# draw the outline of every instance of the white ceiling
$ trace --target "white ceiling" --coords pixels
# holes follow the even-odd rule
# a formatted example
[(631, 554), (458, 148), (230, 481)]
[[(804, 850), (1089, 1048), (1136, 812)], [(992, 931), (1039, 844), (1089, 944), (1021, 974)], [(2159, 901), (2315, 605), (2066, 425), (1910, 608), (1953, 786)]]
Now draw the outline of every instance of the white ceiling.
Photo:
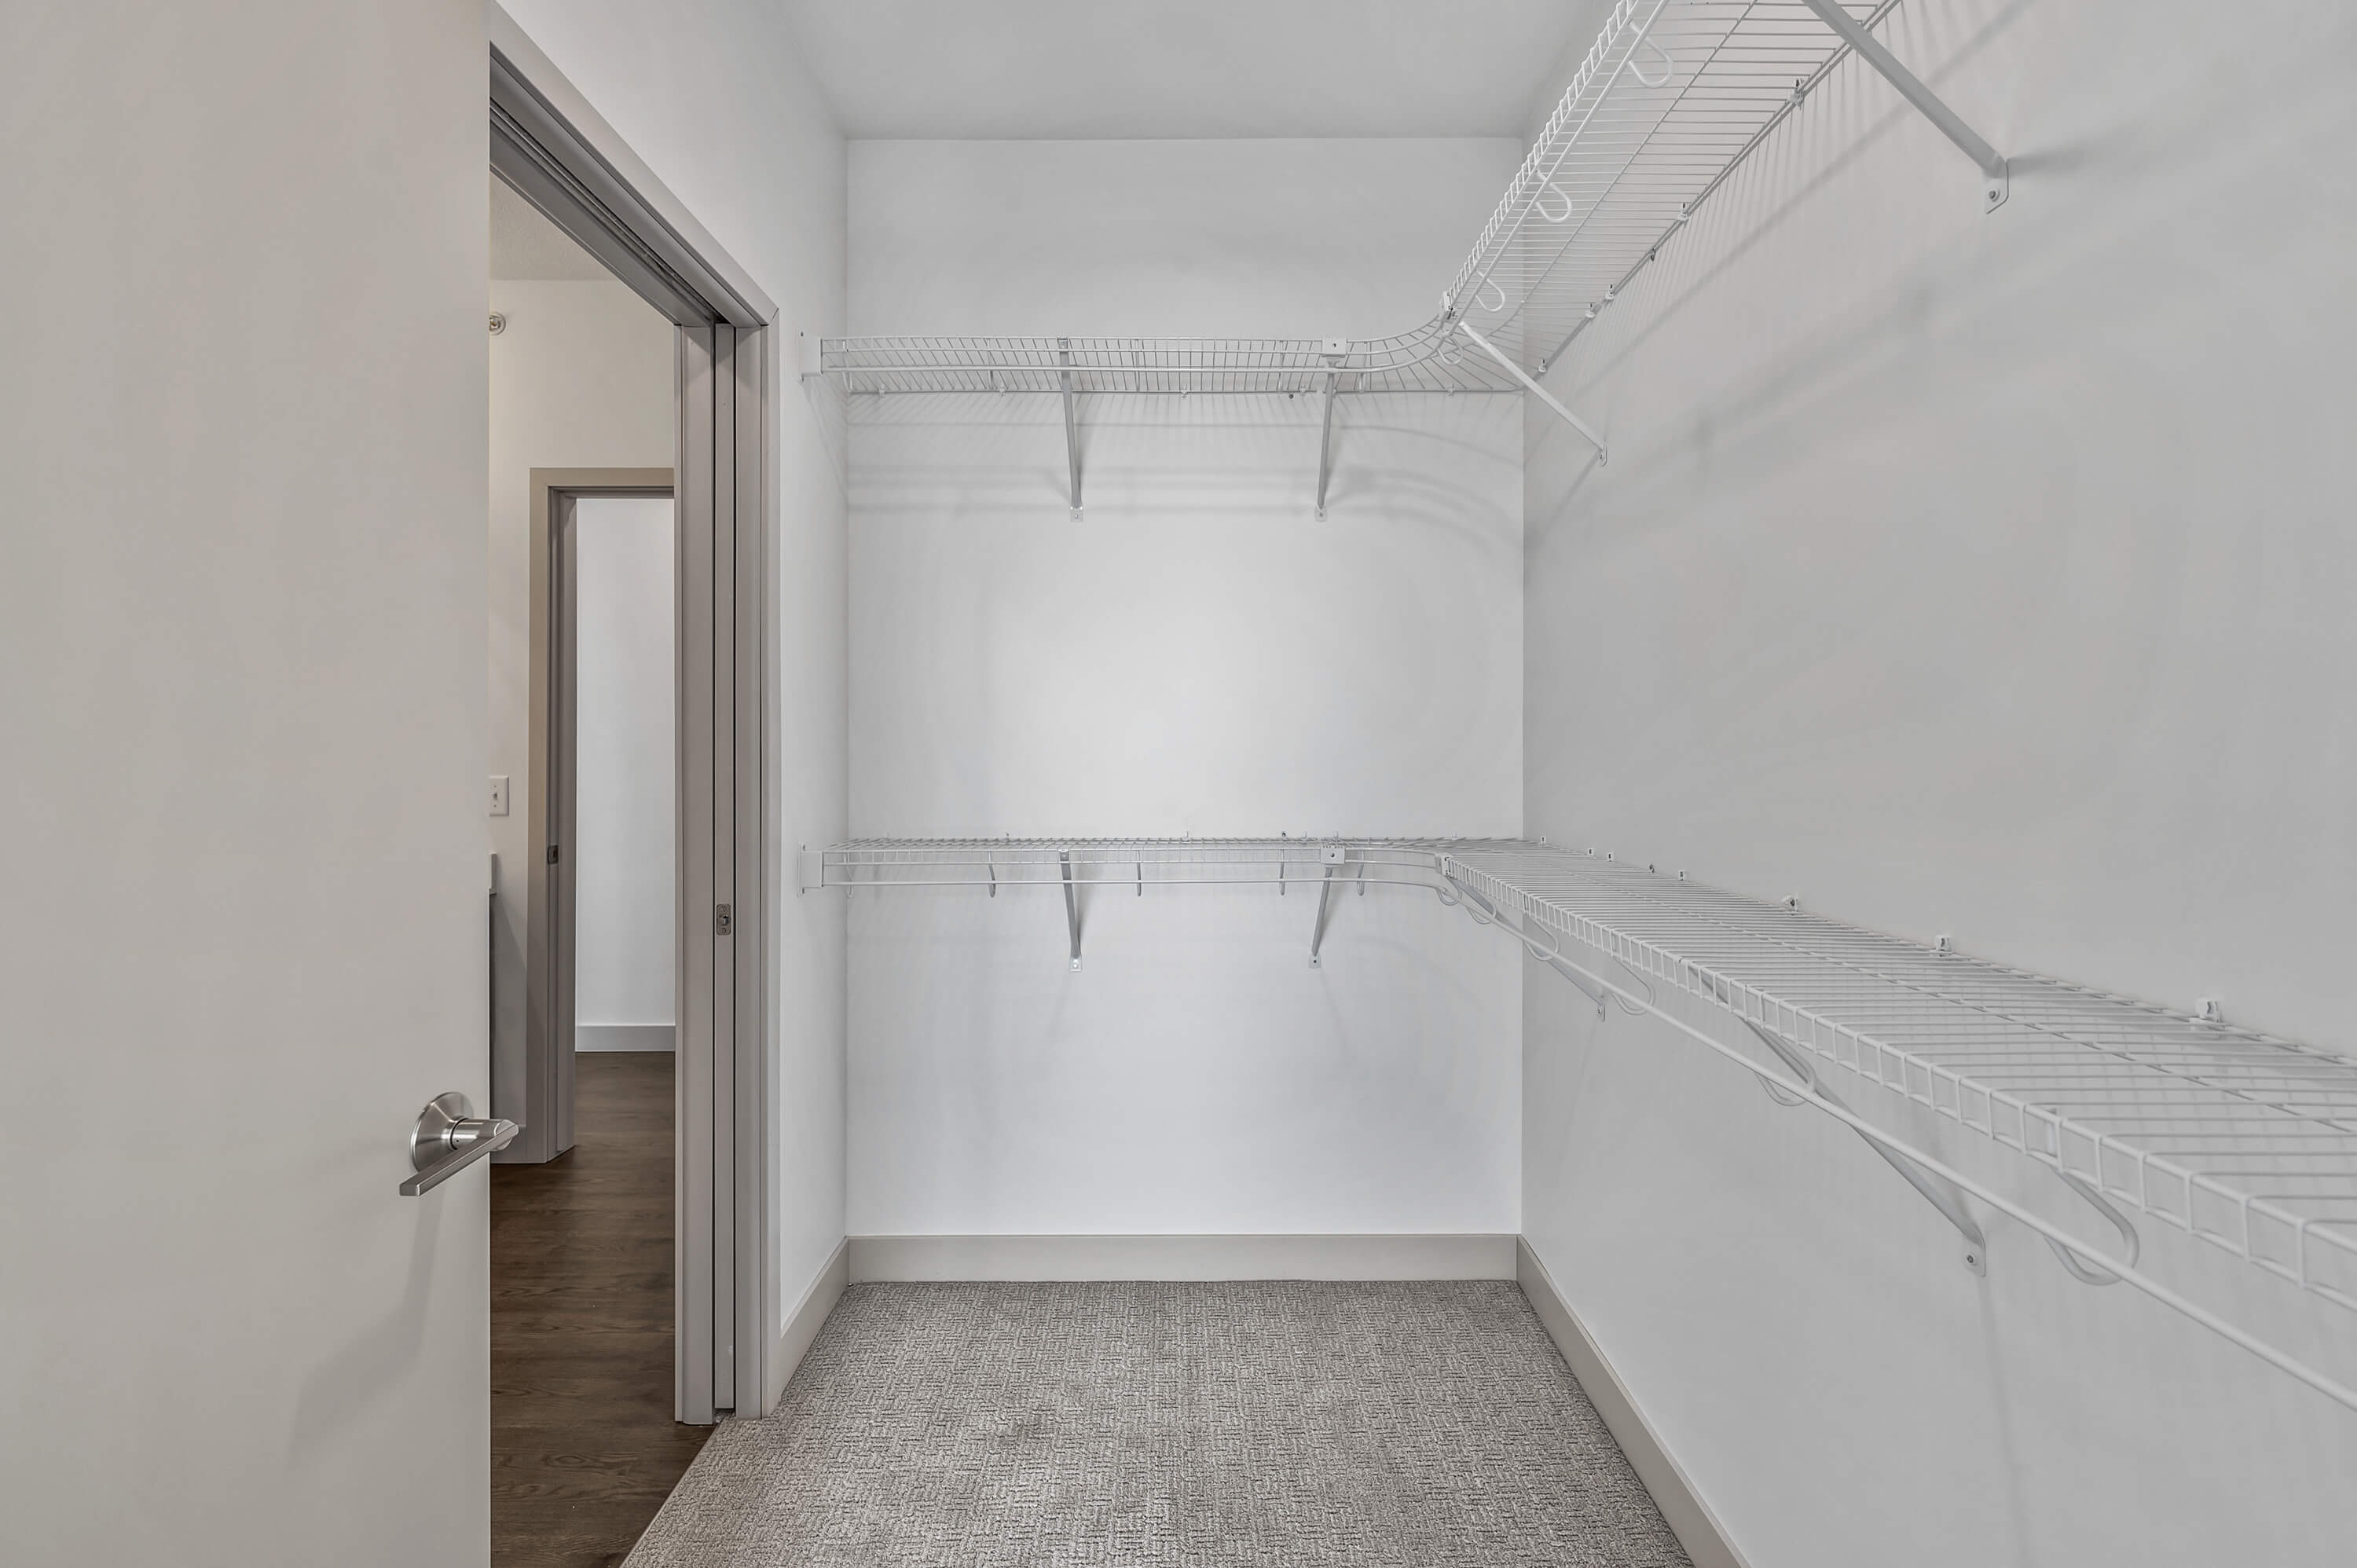
[(1533, 102), (1567, 51), (1590, 41), (1609, 0), (780, 0), (811, 70), (846, 134), (856, 138), (1027, 139), (1523, 135)]
[(490, 240), (489, 276), (494, 280), (594, 281), (609, 279), (613, 274), (495, 176), (489, 177)]

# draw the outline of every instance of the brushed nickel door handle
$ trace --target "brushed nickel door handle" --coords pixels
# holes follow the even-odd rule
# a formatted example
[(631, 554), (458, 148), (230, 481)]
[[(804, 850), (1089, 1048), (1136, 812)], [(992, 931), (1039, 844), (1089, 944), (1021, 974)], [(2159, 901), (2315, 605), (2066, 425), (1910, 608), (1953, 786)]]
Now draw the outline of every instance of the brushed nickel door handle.
[(421, 1112), (410, 1141), (411, 1164), (416, 1174), (402, 1182), (398, 1190), (402, 1196), (419, 1196), (436, 1187), (468, 1165), (511, 1143), (522, 1130), (518, 1123), (506, 1119), (473, 1118), (470, 1101), (461, 1092), (452, 1091), (435, 1097)]

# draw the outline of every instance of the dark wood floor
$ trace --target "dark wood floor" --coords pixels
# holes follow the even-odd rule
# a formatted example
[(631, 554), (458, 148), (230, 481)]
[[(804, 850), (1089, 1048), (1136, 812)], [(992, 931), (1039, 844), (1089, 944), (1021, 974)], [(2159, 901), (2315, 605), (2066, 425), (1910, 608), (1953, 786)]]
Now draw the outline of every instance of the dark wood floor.
[(577, 1058), (576, 1147), (544, 1165), (495, 1165), (491, 1172), (492, 1563), (495, 1568), (600, 1568), (620, 1563), (711, 1431), (673, 1423), (673, 1059), (668, 1053), (586, 1053)]

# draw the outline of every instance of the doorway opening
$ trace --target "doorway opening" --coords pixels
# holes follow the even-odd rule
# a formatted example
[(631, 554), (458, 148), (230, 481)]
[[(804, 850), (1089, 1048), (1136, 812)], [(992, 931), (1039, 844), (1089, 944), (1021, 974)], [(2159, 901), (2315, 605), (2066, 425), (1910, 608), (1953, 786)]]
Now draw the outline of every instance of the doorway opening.
[(493, 814), (496, 848), (494, 1098), (524, 1132), (492, 1175), (492, 1541), (497, 1568), (615, 1563), (628, 1552), (722, 1413), (759, 1413), (774, 1357), (769, 1207), (765, 935), (775, 882), (766, 872), (767, 440), (772, 311), (536, 50), (494, 11), (490, 78)]
[[(773, 527), (769, 426), (778, 373), (774, 305), (502, 10), (490, 8), (489, 147), (495, 181), (658, 317), (667, 335), (671, 488), (674, 532), (675, 781), (672, 1412), (679, 1423), (707, 1425), (723, 1413), (758, 1414), (777, 1396), (770, 1374), (784, 1365), (771, 1207), (778, 1166), (768, 1085), (771, 1038), (769, 936), (780, 878), (770, 845), (775, 811), (767, 668), (775, 646), (767, 572)], [(569, 1133), (563, 1073), (579, 1060), (569, 1041), (545, 1049), (541, 1072), (495, 1073), (495, 1083), (517, 1085), (523, 1159), (553, 1155)], [(506, 886), (546, 916), (569, 894), (563, 840), (546, 835), (559, 808), (535, 795), (541, 816)], [(565, 495), (654, 487), (600, 475), (571, 487), (548, 484), (533, 549), (554, 538)], [(524, 984), (526, 1004), (579, 1000), (554, 982), (545, 940), (536, 942), (544, 964)], [(533, 466), (658, 462), (586, 446), (532, 458)], [(546, 653), (551, 616), (535, 625), (522, 645)], [(544, 594), (553, 581), (545, 570), (524, 574)]]
[[(491, 1557), (498, 1568), (551, 1568), (619, 1561), (700, 1448), (711, 1428), (676, 1421), (675, 1188), (678, 1110), (679, 850), (675, 328), (512, 191), (491, 181), (492, 843), (512, 867), (511, 1004), (495, 1010), (493, 1040), (502, 1109), (529, 1130), (491, 1174)], [(604, 459), (644, 467), (554, 467)]]

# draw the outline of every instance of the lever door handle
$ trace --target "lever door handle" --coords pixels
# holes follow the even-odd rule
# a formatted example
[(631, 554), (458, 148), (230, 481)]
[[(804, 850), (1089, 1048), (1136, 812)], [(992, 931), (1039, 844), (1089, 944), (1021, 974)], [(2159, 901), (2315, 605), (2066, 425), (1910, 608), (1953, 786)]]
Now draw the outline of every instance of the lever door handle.
[(522, 1130), (518, 1123), (505, 1119), (473, 1118), (471, 1103), (463, 1093), (452, 1091), (436, 1097), (422, 1110), (410, 1142), (411, 1163), (416, 1174), (402, 1182), (398, 1190), (402, 1196), (419, 1196), (436, 1187), (468, 1165), (511, 1143)]

